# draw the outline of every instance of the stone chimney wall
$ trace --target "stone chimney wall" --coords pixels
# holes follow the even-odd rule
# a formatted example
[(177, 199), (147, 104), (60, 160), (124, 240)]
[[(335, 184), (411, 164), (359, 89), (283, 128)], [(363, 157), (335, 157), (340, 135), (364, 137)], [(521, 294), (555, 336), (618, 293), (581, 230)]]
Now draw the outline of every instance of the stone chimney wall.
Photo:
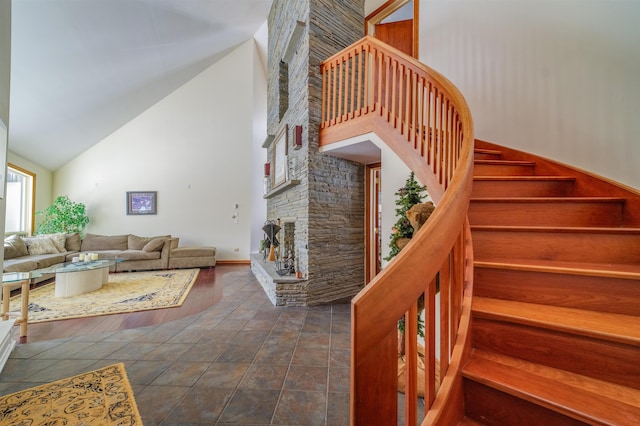
[[(287, 158), (288, 162), (288, 181), (300, 182), (267, 197), (267, 219), (274, 220), (285, 217), (295, 217), (295, 258), (305, 280), (296, 285), (294, 301), (281, 303), (295, 305), (315, 305), (350, 298), (364, 286), (365, 222), (364, 165), (319, 153), (318, 142), (321, 108), (321, 79), (319, 66), (322, 61), (361, 38), (364, 33), (364, 0), (274, 0), (269, 18), (268, 101), (268, 134), (276, 136), (286, 127), (288, 134)], [(294, 149), (295, 126), (302, 126), (302, 146), (298, 149)], [(273, 149), (273, 143), (268, 148), (268, 158), (272, 161)], [(268, 193), (283, 186), (267, 189)]]

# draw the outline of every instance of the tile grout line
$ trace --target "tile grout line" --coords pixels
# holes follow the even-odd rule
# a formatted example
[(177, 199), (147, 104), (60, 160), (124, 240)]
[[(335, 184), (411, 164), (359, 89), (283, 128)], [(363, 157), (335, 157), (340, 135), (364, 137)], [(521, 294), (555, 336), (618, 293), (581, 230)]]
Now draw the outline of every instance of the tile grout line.
[(292, 366), (294, 357), (298, 347), (298, 345), (302, 331), (306, 322), (309, 311), (306, 308), (304, 318), (297, 333), (296, 341), (287, 368), (279, 394), (272, 416), (271, 420), (269, 424), (272, 425), (274, 424), (276, 414), (281, 402), (284, 391), (285, 384)]

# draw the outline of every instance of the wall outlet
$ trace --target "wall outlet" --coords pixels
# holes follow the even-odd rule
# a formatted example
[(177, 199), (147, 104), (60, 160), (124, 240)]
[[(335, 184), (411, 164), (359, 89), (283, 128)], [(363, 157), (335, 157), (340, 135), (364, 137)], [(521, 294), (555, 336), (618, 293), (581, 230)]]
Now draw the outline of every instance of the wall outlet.
[(235, 248), (234, 249), (235, 252), (239, 252), (239, 248), (237, 247)]

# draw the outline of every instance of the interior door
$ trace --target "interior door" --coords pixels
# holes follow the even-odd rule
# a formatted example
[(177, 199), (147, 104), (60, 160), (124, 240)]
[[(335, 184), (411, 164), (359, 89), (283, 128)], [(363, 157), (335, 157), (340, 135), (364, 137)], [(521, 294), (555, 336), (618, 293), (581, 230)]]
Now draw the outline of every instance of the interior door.
[(377, 24), (375, 26), (375, 37), (389, 45), (411, 56), (415, 56), (413, 50), (413, 19)]

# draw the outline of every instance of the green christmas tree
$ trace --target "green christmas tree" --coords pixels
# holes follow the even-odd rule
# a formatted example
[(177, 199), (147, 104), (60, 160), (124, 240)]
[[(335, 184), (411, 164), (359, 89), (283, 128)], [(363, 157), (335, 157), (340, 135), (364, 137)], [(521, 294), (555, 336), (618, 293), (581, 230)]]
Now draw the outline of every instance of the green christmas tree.
[[(425, 196), (426, 187), (420, 185), (416, 180), (412, 171), (404, 186), (399, 189), (395, 194), (399, 198), (394, 202), (398, 207), (395, 209), (397, 220), (392, 229), (391, 239), (389, 245), (391, 253), (384, 259), (389, 261), (399, 253), (403, 246), (402, 242), (406, 243), (413, 235), (414, 230), (406, 216), (407, 211), (415, 205), (421, 203)], [(422, 295), (419, 301), (418, 322), (418, 334), (424, 338), (424, 323), (420, 316), (424, 303)], [(398, 329), (404, 336), (405, 328), (404, 317), (398, 321)], [(404, 353), (404, 348), (399, 352)]]
[(391, 240), (389, 244), (390, 254), (384, 259), (389, 261), (399, 253), (401, 249), (398, 244), (404, 239), (411, 239), (413, 235), (414, 230), (406, 216), (406, 212), (415, 205), (421, 203), (426, 196), (422, 194), (426, 191), (426, 186), (421, 186), (415, 179), (413, 171), (406, 181), (405, 185), (394, 194), (399, 197), (394, 203), (399, 207), (395, 209), (397, 221), (392, 229)]

